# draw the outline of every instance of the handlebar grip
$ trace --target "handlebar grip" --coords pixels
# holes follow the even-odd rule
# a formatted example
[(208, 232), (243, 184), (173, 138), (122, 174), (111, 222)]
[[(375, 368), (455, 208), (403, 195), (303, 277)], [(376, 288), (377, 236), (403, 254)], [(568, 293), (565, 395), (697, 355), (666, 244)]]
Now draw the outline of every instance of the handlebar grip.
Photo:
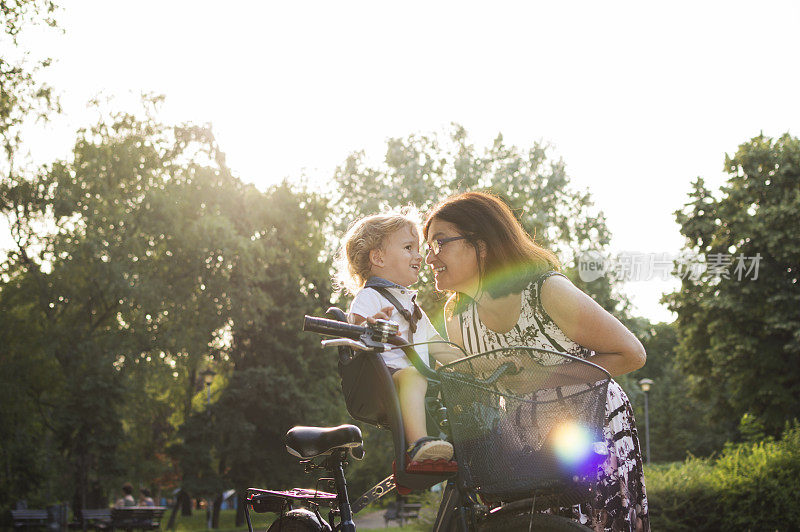
[(312, 332), (332, 336), (347, 337), (345, 338), (359, 339), (366, 331), (365, 327), (354, 325), (344, 322), (305, 315), (304, 318), (303, 331)]

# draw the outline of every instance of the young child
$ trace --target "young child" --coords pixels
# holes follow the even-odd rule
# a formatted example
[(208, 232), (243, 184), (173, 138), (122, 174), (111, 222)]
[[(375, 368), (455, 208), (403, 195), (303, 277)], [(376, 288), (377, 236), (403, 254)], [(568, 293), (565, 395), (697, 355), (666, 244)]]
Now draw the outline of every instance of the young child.
[[(441, 340), (440, 336), (416, 303), (416, 291), (408, 288), (418, 280), (419, 271), (424, 262), (420, 250), (420, 238), (416, 222), (405, 212), (369, 216), (354, 223), (344, 237), (338, 259), (337, 285), (355, 295), (348, 317), (352, 323), (359, 324), (370, 318), (383, 317), (398, 323), (400, 336), (410, 343)], [(453, 454), (451, 443), (427, 436), (424, 400), (428, 382), (412, 365), (400, 348), (381, 353), (396, 385), (405, 431), (405, 436), (411, 461), (430, 459), (451, 459)], [(429, 354), (441, 363), (447, 363), (461, 356), (457, 350), (445, 344), (433, 344), (414, 347), (421, 359), (429, 365)], [(403, 310), (394, 308), (399, 303)]]

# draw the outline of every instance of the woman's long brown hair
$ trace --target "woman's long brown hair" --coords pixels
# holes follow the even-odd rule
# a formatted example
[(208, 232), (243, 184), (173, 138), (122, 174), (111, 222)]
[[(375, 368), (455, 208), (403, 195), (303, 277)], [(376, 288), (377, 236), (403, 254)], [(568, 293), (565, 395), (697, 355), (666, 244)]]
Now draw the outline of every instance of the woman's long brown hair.
[[(434, 206), (425, 219), (423, 230), (424, 239), (428, 240), (430, 224), (436, 219), (453, 224), (474, 248), (479, 257), (478, 262), (481, 288), (495, 298), (522, 291), (538, 273), (551, 270), (560, 270), (560, 262), (554, 253), (538, 245), (524, 229), (507, 204), (495, 195), (484, 192), (466, 192), (449, 197)], [(485, 247), (485, 258), (481, 261), (478, 251), (482, 242)], [(461, 293), (459, 294), (456, 307), (457, 312), (463, 309)]]

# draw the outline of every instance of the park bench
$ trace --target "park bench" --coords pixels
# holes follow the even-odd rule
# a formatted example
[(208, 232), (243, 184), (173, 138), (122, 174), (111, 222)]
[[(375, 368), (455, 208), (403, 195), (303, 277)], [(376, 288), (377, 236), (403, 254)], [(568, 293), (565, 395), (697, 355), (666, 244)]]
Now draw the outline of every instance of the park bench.
[(418, 503), (407, 503), (401, 500), (399, 501), (389, 503), (386, 511), (383, 516), (386, 525), (387, 527), (390, 521), (398, 521), (401, 527), (403, 526), (405, 521), (418, 518), (422, 505)]
[(70, 528), (78, 528), (84, 531), (90, 528), (98, 530), (105, 530), (111, 527), (111, 508), (103, 508), (101, 509), (84, 509), (75, 511), (75, 516), (77, 520), (76, 524), (70, 524)]
[(14, 528), (19, 529), (37, 528), (46, 527), (49, 521), (48, 513), (47, 510), (23, 509), (15, 510), (11, 510), (13, 520)]
[(161, 528), (161, 520), (167, 507), (125, 507), (111, 509), (111, 513), (110, 530), (120, 529), (127, 530), (156, 530)]

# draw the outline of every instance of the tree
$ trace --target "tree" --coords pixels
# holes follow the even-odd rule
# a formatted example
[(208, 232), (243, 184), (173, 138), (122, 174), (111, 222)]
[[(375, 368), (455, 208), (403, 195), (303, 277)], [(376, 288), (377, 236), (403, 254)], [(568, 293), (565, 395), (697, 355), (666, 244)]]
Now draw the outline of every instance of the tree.
[(249, 249), (242, 249), (240, 255), (243, 259), (232, 269), (227, 288), (229, 300), (230, 344), (217, 354), (217, 367), (224, 370), (226, 381), (207, 410), (197, 409), (180, 429), (179, 442), (170, 449), (183, 465), (187, 489), (209, 494), (219, 493), (222, 486), (235, 488), (241, 495), (248, 486), (268, 482), (276, 487), (298, 479), (303, 470), (286, 455), (283, 438), (287, 430), (297, 424), (330, 424), (342, 419), (341, 402), (336, 385), (335, 355), (322, 350), (315, 335), (302, 332), (303, 314), (321, 315), (330, 300), (329, 264), (324, 254), (323, 226), (328, 212), (323, 198), (309, 192), (295, 189), (284, 183), (263, 193), (254, 193), (244, 201), (247, 217), (241, 221)]
[[(72, 479), (76, 504), (85, 507), (90, 484), (113, 485), (124, 470), (118, 450), (139, 465), (140, 482), (150, 481), (170, 468), (162, 452), (175, 424), (187, 417), (198, 380), (198, 368), (209, 360), (211, 343), (229, 319), (225, 293), (230, 264), (224, 262), (231, 240), (215, 208), (231, 198), (225, 194), (227, 183), (235, 184), (208, 128), (166, 126), (147, 116), (117, 113), (80, 132), (70, 161), (57, 161), (37, 175), (17, 177), (2, 184), (15, 245), (3, 265), (4, 284), (0, 296), (0, 309), (19, 320), (6, 320), (0, 327), (10, 346), (4, 365), (24, 367), (31, 359), (46, 369), (46, 380), (31, 372), (17, 384), (24, 389), (44, 433), (70, 473), (52, 477)], [(36, 333), (20, 338), (21, 322)], [(227, 212), (242, 213), (235, 198)], [(210, 197), (208, 212), (199, 196)], [(158, 98), (146, 102), (153, 113)], [(170, 405), (180, 405), (177, 418)]]
[[(353, 153), (335, 170), (331, 195), (333, 237), (327, 245), (332, 253), (349, 224), (360, 217), (411, 203), (423, 213), (448, 195), (469, 190), (492, 190), (509, 203), (524, 227), (540, 244), (557, 252), (565, 263), (565, 273), (582, 289), (591, 295), (604, 307), (623, 318), (627, 316), (627, 300), (614, 289), (614, 280), (610, 275), (585, 284), (570, 265), (573, 256), (584, 250), (604, 251), (611, 240), (603, 214), (595, 208), (589, 193), (572, 190), (563, 159), (551, 159), (549, 147), (538, 142), (528, 149), (507, 145), (499, 134), (489, 147), (479, 148), (472, 144), (464, 127), (454, 124), (446, 135), (422, 134), (388, 140), (382, 164), (372, 163), (364, 152)], [(391, 440), (370, 427), (363, 427), (368, 442), (366, 459), (353, 467), (350, 483), (365, 489), (378, 478), (389, 474)], [(442, 331), (444, 295), (435, 293), (431, 275), (423, 268), (418, 285), (421, 305), (436, 326)], [(340, 299), (337, 303), (344, 307), (347, 303)]]
[[(14, 244), (2, 264), (0, 298), (5, 355), (0, 361), (0, 391), (9, 403), (0, 432), (4, 462), (32, 468), (5, 467), (1, 487), (19, 497), (31, 496), (50, 480), (50, 497), (68, 498), (73, 492), (75, 507), (85, 507), (93, 486), (108, 489), (126, 479), (137, 484), (169, 488), (181, 485), (200, 494), (218, 493), (223, 486), (247, 487), (259, 481), (290, 479), (274, 472), (286, 470), (281, 436), (292, 424), (341, 420), (340, 403), (318, 400), (335, 394), (334, 359), (319, 348), (317, 338), (301, 332), (302, 314), (322, 314), (329, 303), (329, 264), (323, 249), (327, 203), (318, 195), (284, 183), (264, 193), (232, 175), (209, 127), (163, 125), (156, 117), (160, 97), (147, 97), (139, 113), (106, 113), (96, 125), (80, 131), (70, 160), (54, 162), (35, 173), (14, 175), (0, 186)], [(197, 399), (203, 387), (201, 372), (211, 366), (217, 371), (213, 405)], [(31, 450), (55, 456), (50, 464), (38, 465)]]
[[(333, 202), (335, 234), (343, 234), (348, 224), (360, 217), (411, 203), (424, 212), (439, 200), (453, 193), (471, 190), (492, 190), (508, 202), (525, 228), (539, 243), (560, 255), (566, 267), (578, 252), (588, 250), (604, 251), (611, 239), (602, 212), (595, 210), (589, 193), (571, 189), (563, 160), (553, 160), (548, 157), (548, 147), (537, 142), (529, 150), (506, 145), (502, 135), (498, 135), (492, 145), (480, 151), (470, 143), (466, 129), (454, 124), (445, 140), (437, 135), (413, 135), (389, 140), (383, 164), (377, 167), (369, 165), (363, 152), (352, 153), (335, 172)], [(581, 282), (574, 269), (567, 267), (566, 271), (573, 281), (606, 308), (624, 315), (627, 311), (627, 300), (613, 290), (613, 278), (603, 277), (590, 283)], [(429, 275), (423, 271), (419, 285), (423, 306), (435, 322), (441, 321), (442, 298), (433, 294)]]
[(716, 195), (711, 192), (699, 177), (693, 185), (689, 203), (675, 215), (687, 242), (687, 250), (704, 256), (711, 269), (698, 279), (683, 278), (681, 289), (665, 299), (678, 315), (679, 344), (677, 354), (681, 369), (694, 377), (692, 389), (696, 395), (712, 404), (718, 429), (732, 436), (742, 416), (748, 412), (760, 419), (770, 434), (778, 436), (788, 419), (796, 417), (800, 407), (800, 286), (798, 279), (800, 247), (796, 218), (800, 208), (800, 140), (787, 134), (776, 140), (760, 135), (741, 145), (733, 157), (726, 156), (725, 167), (729, 174), (728, 181)]
[(678, 343), (678, 334), (676, 324), (658, 323), (652, 324), (644, 318), (634, 318), (626, 324), (642, 342), (647, 354), (647, 364), (642, 368), (617, 379), (625, 389), (634, 406), (640, 441), (644, 447), (645, 434), (644, 399), (638, 380), (649, 377), (654, 383), (649, 394), (649, 417), (651, 457), (653, 462), (678, 461), (684, 460), (688, 453), (695, 456), (707, 456), (722, 448), (725, 441), (725, 434), (707, 430), (713, 423), (710, 406), (686, 393), (695, 377), (686, 375), (680, 370), (675, 354)]
[(40, 71), (48, 67), (52, 61), (48, 58), (34, 60), (26, 53), (21, 52), (18, 47), (18, 38), (25, 29), (35, 25), (57, 26), (53, 15), (57, 7), (52, 0), (17, 0), (11, 1), (1, 0), (0, 5), (0, 44), (5, 52), (0, 60), (0, 137), (5, 157), (0, 160), (3, 180), (9, 178), (16, 172), (15, 157), (22, 141), (20, 126), (30, 119), (46, 119), (52, 111), (59, 108), (51, 87), (41, 82), (38, 77)]
[[(40, 442), (46, 437), (50, 419), (38, 416), (39, 397), (53, 383), (47, 362), (34, 354), (24, 358), (0, 357), (0, 368), (8, 384), (0, 389), (0, 402), (6, 406), (0, 414), (0, 498), (0, 511), (15, 498), (59, 491), (60, 458), (51, 446), (41, 446)], [(20, 0), (9, 2), (2, 0), (0, 4), (0, 46), (4, 50), (0, 62), (0, 143), (2, 147), (0, 158), (0, 212), (6, 213), (7, 199), (4, 194), (5, 186), (12, 180), (22, 165), (18, 156), (22, 140), (21, 125), (31, 119), (44, 118), (58, 107), (51, 88), (39, 81), (39, 72), (50, 64), (50, 59), (33, 59), (18, 46), (18, 37), (33, 25), (55, 26), (53, 2), (48, 0)], [(35, 337), (42, 332), (37, 324), (28, 319), (25, 305), (31, 305), (29, 300), (13, 312), (3, 314), (3, 319), (10, 327), (16, 327), (14, 336), (0, 333), (4, 347), (15, 348), (27, 337)], [(27, 452), (38, 445), (42, 451), (37, 457)]]

